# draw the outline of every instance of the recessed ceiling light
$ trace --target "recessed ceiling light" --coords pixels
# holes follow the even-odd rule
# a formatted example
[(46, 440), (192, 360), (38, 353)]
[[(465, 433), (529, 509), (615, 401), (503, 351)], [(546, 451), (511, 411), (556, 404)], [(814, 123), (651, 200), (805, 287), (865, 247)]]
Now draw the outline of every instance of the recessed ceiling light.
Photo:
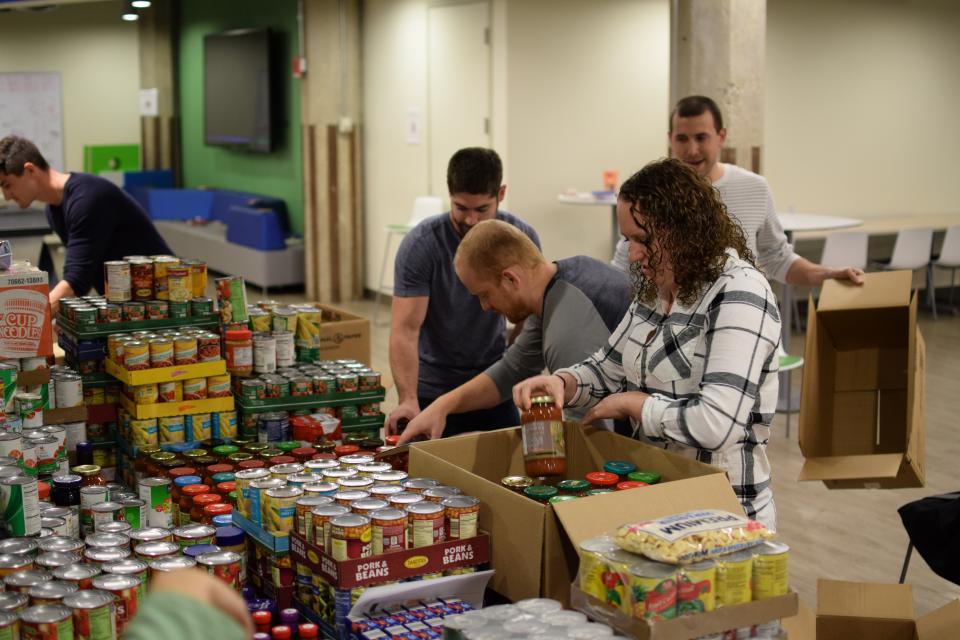
[(151, 4), (151, 0), (133, 0), (131, 3), (133, 7), (140, 9), (150, 8)]
[(129, 11), (125, 11), (122, 15), (122, 19), (125, 21), (136, 21), (140, 18), (135, 12)]

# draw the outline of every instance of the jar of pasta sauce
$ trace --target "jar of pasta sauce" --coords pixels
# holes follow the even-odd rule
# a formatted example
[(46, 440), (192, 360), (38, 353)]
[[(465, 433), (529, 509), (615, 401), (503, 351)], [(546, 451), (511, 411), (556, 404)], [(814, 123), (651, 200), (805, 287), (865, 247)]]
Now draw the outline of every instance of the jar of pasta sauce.
[(253, 371), (253, 350), (252, 331), (245, 329), (234, 329), (226, 332), (225, 340), (227, 369), (230, 374), (237, 376), (250, 376)]
[(566, 475), (566, 464), (565, 441), (562, 410), (556, 406), (553, 396), (536, 396), (531, 399), (531, 407), (521, 413), (522, 437), (523, 451), (526, 475), (533, 478), (545, 478), (549, 483), (561, 480)]

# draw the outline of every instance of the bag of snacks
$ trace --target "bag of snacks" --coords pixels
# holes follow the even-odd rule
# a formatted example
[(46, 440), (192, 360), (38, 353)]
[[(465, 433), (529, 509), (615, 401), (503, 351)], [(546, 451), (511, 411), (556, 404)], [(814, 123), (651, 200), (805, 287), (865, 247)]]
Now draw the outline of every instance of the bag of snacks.
[(741, 515), (719, 510), (698, 510), (673, 515), (654, 520), (622, 525), (615, 534), (614, 540), (622, 549), (643, 555), (653, 560), (675, 564), (685, 564), (745, 549), (759, 544), (774, 536), (765, 525)]

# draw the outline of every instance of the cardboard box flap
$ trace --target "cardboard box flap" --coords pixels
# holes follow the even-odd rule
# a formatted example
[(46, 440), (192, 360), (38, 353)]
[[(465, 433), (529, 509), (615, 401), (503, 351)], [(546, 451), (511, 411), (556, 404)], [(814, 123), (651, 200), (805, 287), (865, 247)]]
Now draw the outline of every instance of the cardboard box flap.
[(828, 280), (823, 283), (818, 306), (819, 311), (851, 310), (896, 307), (909, 307), (911, 300), (913, 273), (909, 271), (892, 271), (877, 273), (868, 273), (864, 275), (865, 283), (861, 286), (838, 280)]
[(960, 625), (960, 600), (956, 600), (918, 619), (916, 623), (918, 640), (952, 640), (958, 636), (958, 625)]
[(912, 589), (910, 584), (891, 584), (869, 583), (826, 580), (820, 579), (817, 586), (817, 616), (826, 616), (896, 620), (914, 620)]
[(629, 490), (636, 499), (625, 505), (619, 492), (594, 496), (587, 500), (571, 500), (552, 506), (568, 536), (577, 547), (584, 540), (606, 533), (611, 533), (625, 523), (647, 520), (692, 510), (707, 508), (721, 509), (735, 513), (742, 513), (742, 508), (724, 474), (717, 474), (685, 479), (681, 489), (668, 483)]
[(891, 454), (859, 455), (819, 457), (806, 458), (800, 473), (799, 480), (832, 480), (893, 478), (897, 477), (904, 455), (897, 453)]

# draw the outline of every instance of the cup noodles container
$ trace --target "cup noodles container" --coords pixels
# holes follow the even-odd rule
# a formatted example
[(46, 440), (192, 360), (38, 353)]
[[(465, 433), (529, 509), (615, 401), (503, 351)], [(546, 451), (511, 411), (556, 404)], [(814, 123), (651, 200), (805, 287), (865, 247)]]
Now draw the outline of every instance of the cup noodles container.
[(48, 274), (24, 263), (14, 263), (9, 271), (0, 271), (0, 357), (15, 358), (46, 356), (52, 355), (53, 351), (50, 307), (48, 301)]

